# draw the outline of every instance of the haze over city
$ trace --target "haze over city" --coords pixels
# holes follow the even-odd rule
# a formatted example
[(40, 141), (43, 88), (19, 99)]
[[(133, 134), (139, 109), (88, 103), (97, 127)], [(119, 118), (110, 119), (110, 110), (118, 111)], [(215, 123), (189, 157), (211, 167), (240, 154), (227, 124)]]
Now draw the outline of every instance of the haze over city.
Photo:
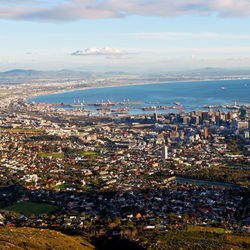
[(61, 1), (63, 0), (48, 1), (28, 0), (24, 1), (12, 0), (1, 0), (0, 5), (0, 24), (1, 28), (0, 39), (0, 72), (17, 68), (44, 70), (54, 70), (65, 69), (91, 71), (159, 72), (186, 70), (207, 67), (221, 67), (231, 69), (245, 69), (250, 66), (249, 46), (250, 36), (248, 29), (250, 25), (250, 0), (187, 0), (183, 1), (159, 0), (152, 1), (144, 0), (90, 0), (85, 1), (75, 0)]

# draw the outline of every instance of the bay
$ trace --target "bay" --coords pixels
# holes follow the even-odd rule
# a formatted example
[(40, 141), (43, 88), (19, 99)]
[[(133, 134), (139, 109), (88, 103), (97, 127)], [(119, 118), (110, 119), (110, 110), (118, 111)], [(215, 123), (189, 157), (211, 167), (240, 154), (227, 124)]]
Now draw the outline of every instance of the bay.
[[(26, 101), (33, 102), (57, 104), (63, 103), (66, 104), (73, 104), (74, 100), (85, 103), (108, 102), (108, 100), (111, 102), (142, 102), (142, 104), (132, 105), (129, 106), (129, 114), (136, 114), (153, 113), (155, 110), (143, 111), (140, 107), (163, 106), (176, 106), (176, 102), (186, 112), (197, 110), (206, 110), (203, 106), (214, 105), (233, 105), (235, 100), (238, 105), (250, 105), (250, 79), (241, 79), (239, 80), (225, 80), (207, 81), (185, 82), (177, 82), (153, 84), (146, 84), (123, 86), (85, 89), (42, 96), (31, 98)], [(158, 113), (178, 112), (178, 110), (167, 109), (169, 110), (157, 110)], [(123, 107), (125, 105), (118, 106), (116, 108)], [(95, 107), (87, 107), (90, 109)]]

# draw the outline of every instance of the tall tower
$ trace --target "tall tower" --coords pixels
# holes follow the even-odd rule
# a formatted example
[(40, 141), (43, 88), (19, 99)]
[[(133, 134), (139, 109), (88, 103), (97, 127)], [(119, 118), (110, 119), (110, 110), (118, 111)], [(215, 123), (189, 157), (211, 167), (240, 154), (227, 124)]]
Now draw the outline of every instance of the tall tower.
[(210, 106), (208, 114), (211, 116), (213, 114), (213, 110)]
[(247, 120), (246, 119), (247, 114), (247, 110), (244, 108), (240, 108), (240, 119), (243, 121)]
[(162, 152), (162, 157), (164, 160), (168, 159), (168, 147), (165, 145), (163, 145)]
[(208, 129), (209, 128), (205, 127), (204, 132), (204, 138), (207, 139), (208, 137)]
[(154, 113), (154, 121), (157, 122), (158, 120), (158, 115), (156, 111)]

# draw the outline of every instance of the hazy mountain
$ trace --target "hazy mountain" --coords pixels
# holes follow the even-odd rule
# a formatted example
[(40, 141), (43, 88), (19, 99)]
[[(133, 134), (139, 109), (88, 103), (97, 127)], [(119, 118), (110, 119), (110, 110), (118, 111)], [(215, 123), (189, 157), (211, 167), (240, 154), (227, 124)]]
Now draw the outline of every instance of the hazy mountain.
[(49, 71), (29, 70), (19, 69), (16, 69), (12, 70), (4, 72), (0, 72), (0, 78), (52, 78), (59, 77), (57, 78), (63, 77), (61, 78), (70, 77), (88, 77), (92, 75), (94, 73), (88, 72), (73, 71), (71, 70), (65, 69), (57, 71)]
[[(9, 71), (4, 72), (0, 72), (0, 81), (6, 81), (4, 80), (13, 81), (20, 81), (36, 79), (52, 79), (56, 78), (60, 79), (61, 78), (65, 79), (66, 78), (82, 78), (89, 79), (87, 78), (109, 77), (116, 77), (121, 76), (125, 77), (135, 75), (124, 72), (116, 72), (112, 71), (108, 72), (97, 72), (79, 71), (75, 71), (67, 69), (64, 69), (56, 71), (46, 71), (32, 70), (18, 69), (14, 69)], [(179, 72), (159, 73), (150, 74), (148, 73), (142, 74), (138, 74), (137, 77), (149, 77), (153, 78), (164, 77), (195, 77), (193, 78), (202, 77), (206, 77), (213, 76), (218, 78), (221, 77), (229, 76), (246, 75), (250, 75), (250, 70), (246, 69), (228, 69), (212, 67), (208, 67), (204, 68)]]
[(0, 72), (0, 76), (35, 76), (43, 74), (43, 72), (42, 71), (32, 70), (17, 69), (13, 69), (15, 70), (12, 70), (4, 72)]
[(227, 69), (223, 68), (209, 67), (204, 67), (206, 68), (197, 69), (190, 71), (188, 71), (189, 73), (194, 74), (207, 75), (205, 76), (212, 75), (210, 76), (217, 75), (222, 75), (220, 76), (227, 75), (239, 75), (250, 74), (250, 70), (248, 69)]
[(21, 78), (26, 78), (24, 77), (31, 78), (37, 78), (42, 77), (46, 78), (63, 77), (86, 77), (101, 76), (124, 75), (128, 75), (128, 73), (122, 72), (102, 72), (104, 73), (97, 72), (77, 71), (70, 70), (68, 69), (64, 69), (56, 71), (48, 71), (30, 70), (18, 69), (14, 69), (9, 71), (4, 72), (0, 72), (0, 78), (6, 78), (10, 77)]

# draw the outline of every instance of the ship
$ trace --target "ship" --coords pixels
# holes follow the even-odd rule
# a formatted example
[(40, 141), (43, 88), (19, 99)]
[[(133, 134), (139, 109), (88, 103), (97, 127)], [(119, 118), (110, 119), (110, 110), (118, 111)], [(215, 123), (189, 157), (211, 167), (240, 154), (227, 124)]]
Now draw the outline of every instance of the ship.
[(144, 111), (153, 110), (157, 109), (156, 106), (152, 106), (150, 107), (142, 107), (141, 109)]
[(112, 109), (111, 112), (124, 113), (125, 113), (130, 110), (129, 109), (128, 107), (122, 107), (124, 108), (120, 108)]
[(143, 104), (143, 103), (138, 101), (136, 102), (130, 102), (126, 104), (128, 105), (136, 105)]
[(71, 104), (68, 106), (75, 107), (83, 107), (85, 105), (83, 104)]

